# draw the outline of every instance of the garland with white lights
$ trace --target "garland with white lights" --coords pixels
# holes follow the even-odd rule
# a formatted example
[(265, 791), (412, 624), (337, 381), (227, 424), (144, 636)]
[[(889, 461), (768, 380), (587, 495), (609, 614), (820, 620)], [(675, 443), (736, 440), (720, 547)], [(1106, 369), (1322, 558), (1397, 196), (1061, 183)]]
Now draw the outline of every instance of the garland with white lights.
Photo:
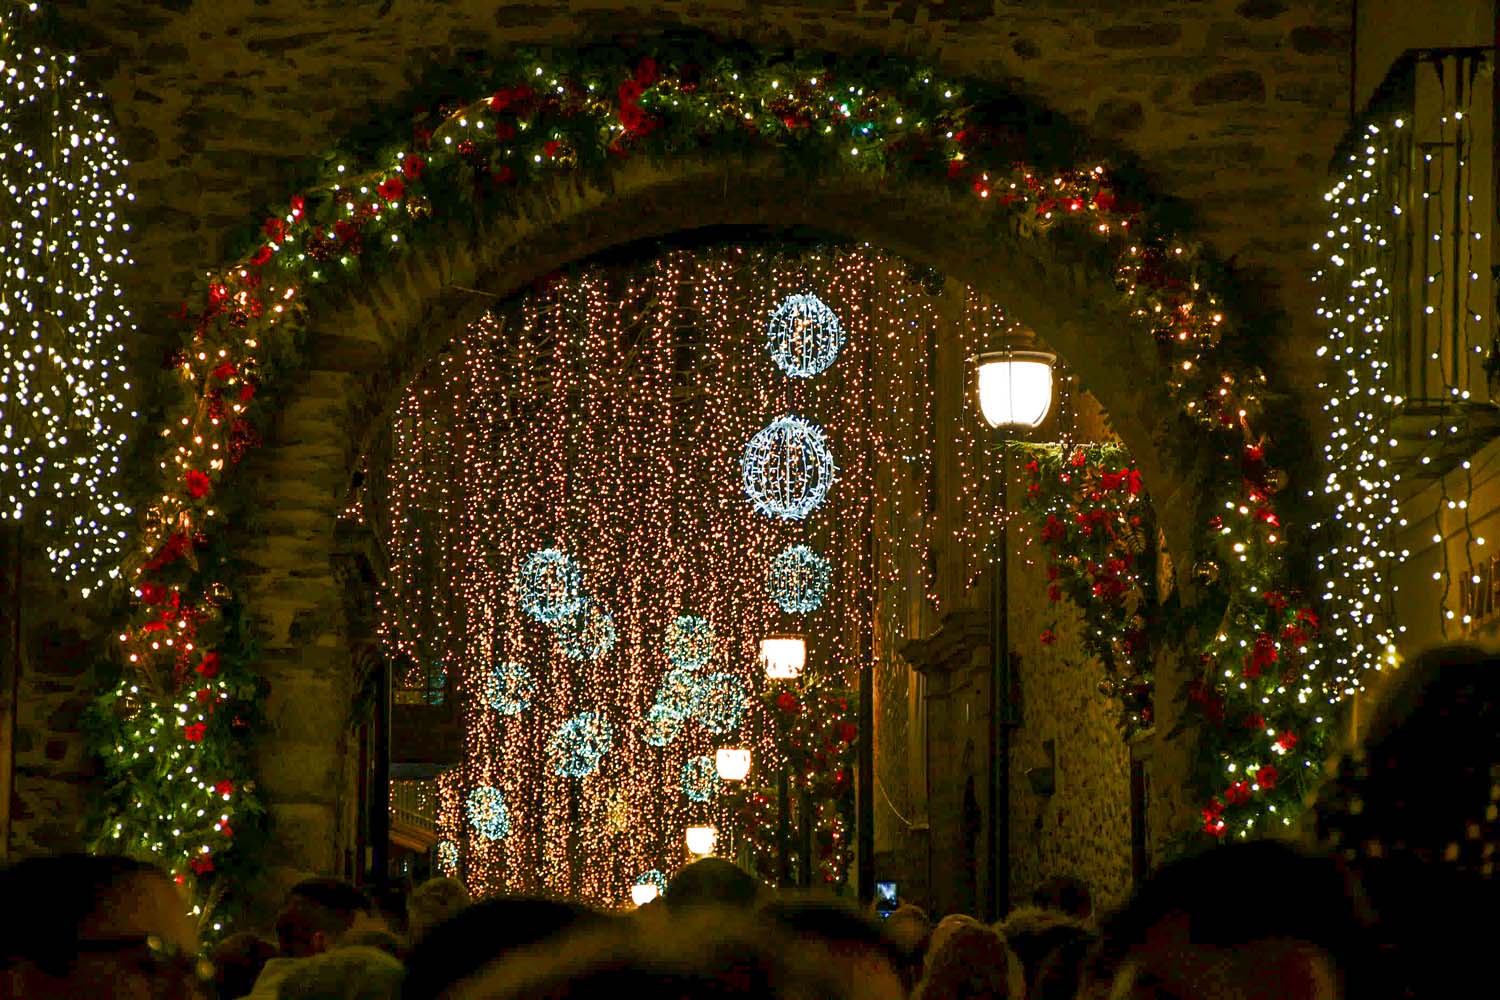
[[(1163, 377), (1185, 415), (1207, 429), (1224, 454), (1210, 485), (1224, 513), (1199, 529), (1206, 562), (1217, 562), (1227, 611), (1203, 652), (1203, 682), (1235, 702), (1263, 699), (1267, 719), (1322, 694), (1319, 682), (1302, 677), (1278, 686), (1239, 683), (1247, 648), (1283, 644), (1282, 613), (1263, 596), (1289, 589), (1279, 527), (1255, 427), (1264, 375), (1220, 346), (1235, 330), (1210, 288), (1222, 281), (1196, 248), (1152, 227), (1142, 208), (1118, 194), (1105, 167), (1037, 167), (1039, 160), (1065, 161), (1071, 156), (1058, 128), (1037, 120), (1021, 129), (984, 120), (984, 86), (938, 80), (926, 69), (890, 57), (868, 62), (814, 54), (787, 60), (697, 40), (663, 42), (628, 56), (606, 48), (486, 66), (468, 101), (423, 113), (415, 130), (373, 155), (335, 156), (322, 180), (262, 224), (255, 244), (232, 265), (217, 270), (181, 316), (187, 335), (173, 368), (175, 391), (163, 427), (162, 481), (123, 573), (138, 598), (131, 622), (120, 632), (127, 677), (102, 703), (112, 711), (137, 693), (150, 702), (151, 727), (122, 725), (97, 748), (122, 792), (107, 826), (126, 848), (152, 854), (180, 873), (210, 871), (233, 842), (202, 823), (179, 824), (205, 788), (221, 781), (241, 790), (249, 776), (239, 734), (227, 718), (246, 719), (255, 704), (248, 646), (224, 625), (238, 586), (231, 566), (209, 554), (232, 520), (230, 471), (258, 440), (254, 426), (267, 416), (257, 390), (285, 378), (308, 320), (303, 303), (309, 288), (364, 274), (421, 237), (434, 215), (469, 215), (490, 196), (504, 201), (535, 178), (607, 169), (617, 158), (775, 150), (813, 170), (938, 180), (996, 219), (1024, 217), (1026, 233), (1072, 232), (1112, 252), (1120, 295), (1159, 345)], [(1263, 734), (1236, 741), (1204, 741), (1212, 757), (1198, 787), (1206, 808), (1215, 808), (1226, 776), (1262, 769), (1279, 744)], [(1295, 811), (1288, 785), (1265, 783), (1224, 815), (1243, 836)], [(1299, 775), (1312, 775), (1323, 723), (1320, 718), (1297, 737), (1301, 751), (1282, 764)], [(237, 796), (224, 805), (224, 826), (252, 803)], [(197, 684), (209, 657), (223, 671), (217, 683)], [(180, 781), (185, 761), (193, 761), (193, 780)]]
[(53, 51), (40, 27), (38, 4), (8, 0), (0, 5), (0, 235), (0, 505), (0, 519), (22, 522), (45, 543), (53, 571), (88, 595), (116, 574), (134, 514), (121, 494), (120, 463), (136, 413), (129, 409), (126, 345), (136, 326), (122, 298), (121, 275), (133, 261), (123, 244), (130, 228), (119, 216), (131, 199), (104, 95), (87, 87), (75, 72), (75, 57)]

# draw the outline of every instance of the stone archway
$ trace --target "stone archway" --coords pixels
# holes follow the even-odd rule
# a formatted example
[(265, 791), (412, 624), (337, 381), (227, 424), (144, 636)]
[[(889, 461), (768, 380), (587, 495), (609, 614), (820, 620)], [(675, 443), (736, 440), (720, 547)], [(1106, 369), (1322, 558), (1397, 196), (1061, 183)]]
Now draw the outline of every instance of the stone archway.
[(454, 221), (373, 282), (312, 304), (305, 372), (287, 392), (275, 431), (242, 473), (255, 481), (263, 534), (246, 542), (245, 557), (255, 568), (248, 601), (261, 617), (274, 751), (260, 759), (260, 786), (276, 825), (276, 863), (267, 886), (282, 885), (309, 871), (337, 870), (339, 844), (337, 786), (339, 747), (328, 721), (338, 715), (348, 638), (337, 624), (342, 591), (331, 566), (337, 550), (334, 527), (350, 477), (393, 408), (405, 383), (456, 330), (504, 297), (560, 266), (619, 244), (712, 225), (812, 225), (851, 240), (871, 242), (942, 271), (991, 295), (1062, 353), (1096, 396), (1110, 408), (1115, 428), (1144, 467), (1172, 547), (1189, 552), (1193, 518), (1190, 472), (1197, 443), (1178, 429), (1178, 411), (1160, 378), (1156, 347), (1127, 313), (1106, 260), (974, 214), (964, 199), (937, 185), (788, 174), (777, 161), (765, 158), (727, 161), (679, 160), (666, 167), (632, 159), (613, 170), (607, 186), (564, 176), (530, 190), (512, 211)]

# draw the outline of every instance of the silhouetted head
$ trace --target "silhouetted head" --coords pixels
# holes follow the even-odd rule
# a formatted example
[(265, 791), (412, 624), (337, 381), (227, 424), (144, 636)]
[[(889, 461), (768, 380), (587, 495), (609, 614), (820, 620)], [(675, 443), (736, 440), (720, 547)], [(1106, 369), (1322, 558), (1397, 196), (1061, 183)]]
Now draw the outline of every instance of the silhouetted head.
[(368, 896), (346, 881), (334, 878), (311, 878), (298, 883), (290, 890), (286, 902), (278, 915), (275, 928), (281, 952), (284, 957), (308, 957), (336, 947), (344, 934), (362, 918), (371, 915), (373, 905)]
[(697, 906), (718, 906), (748, 910), (756, 906), (762, 897), (762, 885), (758, 880), (730, 862), (717, 858), (702, 858), (682, 868), (669, 882), (664, 898), (668, 907), (673, 910)]
[(837, 977), (847, 995), (874, 1000), (904, 1000), (906, 992), (899, 973), (900, 957), (877, 921), (861, 914), (848, 904), (829, 898), (783, 896), (762, 907), (761, 916), (801, 948), (817, 948), (829, 970)]

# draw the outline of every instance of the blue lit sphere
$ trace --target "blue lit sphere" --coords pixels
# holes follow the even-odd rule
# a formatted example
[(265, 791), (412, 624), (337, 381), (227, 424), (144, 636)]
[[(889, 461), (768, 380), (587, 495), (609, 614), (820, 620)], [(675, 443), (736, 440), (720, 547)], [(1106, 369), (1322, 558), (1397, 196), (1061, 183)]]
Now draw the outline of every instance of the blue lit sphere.
[(700, 682), (698, 676), (682, 667), (668, 671), (659, 688), (655, 701), (656, 705), (681, 719), (686, 718), (693, 710), (694, 702), (698, 695)]
[(790, 613), (806, 613), (815, 611), (822, 606), (830, 583), (831, 567), (830, 561), (804, 544), (788, 547), (772, 559), (767, 578), (767, 592), (771, 599), (784, 611)]
[(747, 443), (742, 460), (743, 486), (756, 511), (765, 516), (785, 520), (801, 520), (822, 504), (834, 479), (836, 468), (823, 429), (795, 416), (778, 417)]
[(500, 840), (507, 836), (510, 830), (508, 813), (503, 794), (500, 789), (489, 786), (479, 786), (471, 791), (467, 797), (466, 810), (470, 824), (478, 835), (490, 840)]
[(845, 342), (845, 334), (837, 315), (814, 294), (794, 294), (785, 299), (773, 312), (768, 323), (767, 336), (769, 350), (777, 365), (790, 377), (809, 378), (821, 373), (833, 364)]
[(521, 564), (513, 584), (513, 589), (519, 599), (522, 610), (537, 621), (546, 624), (555, 624), (576, 611), (584, 600), (581, 572), (570, 556), (555, 547), (530, 553)]
[(642, 724), (642, 738), (647, 744), (657, 747), (663, 747), (675, 740), (680, 733), (686, 716), (684, 712), (674, 711), (666, 705), (657, 703), (647, 712)]
[(611, 750), (613, 743), (613, 728), (599, 713), (583, 712), (566, 721), (549, 740), (546, 750), (555, 773), (563, 777), (581, 778), (593, 773), (598, 767), (604, 755)]
[(555, 626), (558, 643), (565, 655), (574, 660), (587, 661), (598, 660), (609, 652), (616, 644), (617, 634), (611, 614), (592, 598), (585, 597), (575, 611), (558, 622)]
[(720, 780), (714, 759), (705, 755), (690, 757), (683, 765), (682, 782), (684, 795), (692, 802), (705, 803), (713, 799), (720, 789)]
[(444, 875), (452, 877), (458, 872), (459, 855), (458, 848), (453, 841), (445, 839), (439, 841), (436, 847), (436, 863), (439, 871)]
[(637, 877), (634, 884), (639, 885), (650, 884), (656, 886), (660, 897), (666, 893), (667, 878), (661, 870), (652, 869), (644, 872)]
[(704, 618), (694, 615), (682, 615), (674, 618), (667, 630), (664, 645), (668, 659), (674, 666), (694, 671), (706, 664), (714, 657), (716, 634), (711, 624)]
[(508, 662), (499, 664), (492, 669), (486, 681), (485, 700), (490, 707), (502, 715), (516, 715), (528, 709), (535, 692), (535, 684), (528, 670), (522, 665)]
[(692, 713), (709, 733), (722, 734), (731, 732), (739, 726), (749, 701), (745, 686), (739, 678), (727, 673), (713, 673), (701, 677), (691, 707)]

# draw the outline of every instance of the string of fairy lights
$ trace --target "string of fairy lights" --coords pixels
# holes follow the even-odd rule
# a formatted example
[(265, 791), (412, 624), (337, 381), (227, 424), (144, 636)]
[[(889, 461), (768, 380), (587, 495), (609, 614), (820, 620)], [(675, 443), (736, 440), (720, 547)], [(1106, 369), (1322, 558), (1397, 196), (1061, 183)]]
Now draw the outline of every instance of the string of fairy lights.
[[(939, 322), (934, 295), (912, 280), (909, 264), (865, 247), (784, 251), (733, 246), (697, 252), (670, 249), (644, 266), (586, 269), (496, 311), (460, 334), (410, 388), (394, 419), (389, 472), (371, 477), (366, 507), (387, 540), (391, 563), (381, 611), (382, 636), (420, 672), (440, 668), (460, 706), (466, 740), (463, 765), (442, 781), (442, 868), (463, 874), (475, 891), (548, 891), (617, 903), (644, 871), (673, 871), (683, 860), (682, 830), (696, 821), (731, 822), (710, 764), (716, 747), (750, 746), (764, 769), (775, 754), (755, 693), (765, 684), (756, 646), (765, 635), (790, 628), (808, 633), (813, 667), (851, 684), (875, 585), (899, 586), (904, 565), (923, 565), (932, 540), (926, 511), (932, 494), (932, 377), (923, 343)], [(746, 442), (790, 412), (817, 429), (838, 466), (832, 480), (802, 483), (826, 494), (793, 516), (767, 516), (746, 493)], [(838, 357), (822, 364), (816, 343), (793, 364), (766, 331), (777, 304), (811, 292), (839, 318)], [(608, 614), (614, 642), (596, 655), (571, 658), (556, 628), (590, 600)], [(911, 485), (908, 516), (891, 518), (876, 481), (893, 473)], [(977, 296), (966, 299), (964, 329), (990, 335), (996, 313)], [(986, 494), (966, 482), (963, 494), (984, 510)]]
[[(1441, 106), (1433, 117), (1437, 133), (1417, 138), (1410, 108), (1376, 113), (1357, 128), (1338, 179), (1324, 195), (1329, 221), (1314, 248), (1324, 260), (1314, 279), (1321, 291), (1317, 314), (1328, 333), (1317, 354), (1327, 362), (1324, 409), (1332, 431), (1323, 451), (1325, 477), (1321, 487), (1332, 511), (1332, 544), (1317, 552), (1317, 564), (1338, 642), (1324, 647), (1332, 665), (1328, 697), (1334, 701), (1365, 690), (1364, 671), (1396, 665), (1398, 641), (1408, 626), (1398, 620), (1396, 569), (1413, 555), (1400, 536), (1413, 528), (1402, 507), (1452, 439), (1464, 432), (1470, 385), (1489, 340), (1473, 290), (1487, 259), (1474, 218), (1474, 195), (1463, 185), (1472, 143), (1468, 111), (1471, 94), (1457, 72), (1439, 94)], [(1473, 559), (1486, 540), (1475, 532), (1467, 507), (1474, 480), (1471, 460), (1455, 459), (1466, 488), (1454, 497), (1446, 470), (1435, 476), (1438, 493), (1430, 541), (1441, 553), (1441, 566), (1431, 577), (1441, 586), (1439, 631), (1471, 623), (1468, 612), (1454, 607), (1457, 589), (1480, 582)], [(1424, 414), (1431, 425), (1420, 437), (1397, 427), (1398, 417)], [(1463, 561), (1456, 565), (1447, 542), (1455, 535), (1463, 540)], [(1414, 297), (1405, 287), (1411, 269), (1421, 274)]]
[(125, 344), (135, 328), (120, 287), (121, 274), (133, 261), (124, 243), (130, 228), (120, 215), (133, 197), (122, 176), (127, 163), (119, 151), (104, 97), (78, 77), (75, 56), (54, 51), (33, 30), (38, 3), (0, 3), (0, 263), (0, 518), (30, 524), (44, 541), (54, 571), (86, 596), (117, 573), (132, 512), (121, 492), (120, 463), (136, 414), (131, 408)]

